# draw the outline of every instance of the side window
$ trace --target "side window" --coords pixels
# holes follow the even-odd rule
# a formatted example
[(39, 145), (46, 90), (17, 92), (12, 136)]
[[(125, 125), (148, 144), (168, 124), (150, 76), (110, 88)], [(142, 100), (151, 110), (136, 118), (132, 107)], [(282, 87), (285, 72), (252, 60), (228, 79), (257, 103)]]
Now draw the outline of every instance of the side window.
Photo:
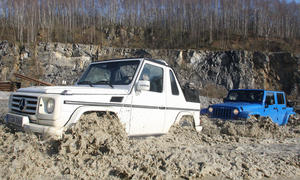
[(169, 74), (170, 72), (170, 78), (171, 86), (172, 94), (175, 95), (179, 95), (179, 92), (175, 78), (175, 77), (172, 71), (170, 69)]
[(276, 103), (275, 102), (274, 93), (267, 93), (266, 96), (266, 102), (264, 102), (268, 105), (272, 105)]
[(145, 65), (142, 72), (140, 77), (139, 80), (145, 80), (150, 81), (150, 91), (157, 92), (162, 92), (163, 88), (163, 68), (158, 67), (153, 65), (147, 64), (145, 64)]
[(277, 93), (277, 98), (278, 104), (285, 104), (284, 99), (284, 97), (282, 93)]

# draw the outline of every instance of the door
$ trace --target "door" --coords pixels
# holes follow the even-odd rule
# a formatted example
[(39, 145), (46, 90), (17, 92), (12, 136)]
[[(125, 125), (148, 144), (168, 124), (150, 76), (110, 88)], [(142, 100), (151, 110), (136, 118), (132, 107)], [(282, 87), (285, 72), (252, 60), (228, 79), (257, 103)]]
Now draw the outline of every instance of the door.
[(172, 70), (169, 70), (168, 77), (167, 76), (168, 81), (166, 81), (166, 89), (167, 105), (166, 116), (165, 127), (164, 131), (167, 132), (168, 132), (169, 128), (174, 124), (177, 117), (179, 113), (185, 111), (181, 109), (185, 107), (183, 106), (186, 102), (182, 93), (183, 92), (179, 90), (180, 87), (176, 79), (175, 75)]
[(265, 112), (264, 116), (268, 116), (273, 119), (272, 120), (273, 122), (278, 123), (278, 115), (277, 117), (278, 112), (278, 108), (275, 101), (275, 97), (273, 92), (268, 92), (266, 93), (265, 106)]
[(164, 80), (164, 71), (162, 67), (148, 63), (146, 63), (143, 68), (142, 72), (140, 73), (139, 80), (150, 81), (150, 90), (142, 90), (140, 91), (134, 90), (134, 94), (132, 98), (132, 113), (130, 125), (130, 135), (143, 135), (158, 134), (162, 134), (164, 126), (165, 115), (166, 107), (166, 102), (163, 78)]
[(282, 125), (284, 122), (286, 111), (286, 104), (285, 100), (284, 95), (283, 93), (276, 93), (277, 104), (278, 110), (277, 109), (278, 113), (277, 111), (278, 115), (278, 121), (279, 125)]

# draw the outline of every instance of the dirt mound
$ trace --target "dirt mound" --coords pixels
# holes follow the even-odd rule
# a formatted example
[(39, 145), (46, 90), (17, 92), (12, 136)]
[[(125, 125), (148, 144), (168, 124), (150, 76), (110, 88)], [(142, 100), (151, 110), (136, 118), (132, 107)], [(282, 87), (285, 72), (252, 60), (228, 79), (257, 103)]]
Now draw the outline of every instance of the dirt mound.
[(4, 117), (5, 115), (8, 111), (8, 100), (0, 100), (0, 124), (4, 123), (3, 122)]
[(1, 166), (0, 175), (1, 179), (9, 178), (12, 179), (21, 179), (25, 178), (32, 179), (38, 179), (44, 177), (44, 175), (52, 174), (53, 175), (59, 174), (59, 169), (55, 166), (54, 162), (50, 159), (46, 152), (46, 148), (36, 136), (31, 134), (25, 134), (21, 132), (17, 132), (15, 133), (10, 130), (2, 125), (0, 125), (0, 162)]
[[(204, 128), (202, 132), (196, 132), (192, 127), (175, 125), (170, 130), (168, 134), (158, 137), (136, 138), (128, 138), (123, 126), (118, 119), (110, 115), (90, 113), (82, 117), (79, 122), (68, 130), (61, 140), (47, 139), (40, 139), (37, 135), (14, 132), (0, 124), (0, 163), (1, 167), (0, 178), (20, 179), (24, 178), (33, 179), (125, 179), (199, 179), (209, 176), (216, 176), (221, 179), (227, 178), (232, 179), (256, 179), (265, 177), (294, 176), (300, 176), (299, 160), (300, 154), (300, 137), (291, 132), (292, 135), (285, 135), (281, 129), (285, 129), (289, 132), (290, 126), (279, 127), (266, 119), (259, 121), (252, 121), (242, 124), (218, 120), (211, 120), (206, 117), (201, 117)], [(285, 138), (278, 138), (281, 134)]]
[(57, 154), (52, 154), (56, 163), (64, 177), (77, 178), (118, 178), (132, 178), (136, 179), (151, 178), (156, 178), (193, 177), (200, 177), (203, 163), (193, 162), (192, 157), (187, 158), (184, 151), (190, 152), (185, 146), (188, 141), (189, 143), (199, 141), (196, 131), (189, 127), (181, 128), (177, 126), (173, 127), (169, 134), (159, 137), (149, 137), (140, 139), (128, 139), (124, 129), (118, 120), (109, 116), (104, 117), (98, 117), (96, 113), (92, 113), (83, 117), (79, 122), (68, 131), (61, 141), (52, 144), (57, 146), (53, 152), (57, 152)]
[[(62, 140), (52, 144), (56, 148), (52, 148), (52, 152), (58, 152), (55, 156), (55, 160), (62, 171), (63, 176), (87, 179), (89, 177), (105, 177), (112, 173), (112, 164), (118, 164), (120, 156), (127, 153), (129, 144), (127, 135), (123, 126), (118, 119), (110, 115), (102, 115), (96, 113), (92, 113), (84, 116), (70, 129), (66, 133)], [(125, 174), (120, 176), (126, 176)]]
[(87, 114), (80, 119), (78, 123), (71, 127), (65, 134), (60, 143), (59, 154), (73, 154), (82, 156), (86, 154), (93, 155), (97, 155), (100, 153), (114, 154), (122, 152), (124, 148), (127, 149), (128, 140), (126, 132), (123, 126), (117, 118), (113, 116), (108, 114), (104, 115), (103, 114), (91, 113), (92, 114)]
[(298, 136), (294, 130), (298, 128), (298, 126), (289, 124), (288, 126), (279, 126), (275, 123), (268, 117), (264, 117), (260, 119), (252, 118), (248, 120), (244, 121), (236, 120), (228, 121), (230, 120), (213, 119), (209, 119), (205, 116), (202, 116), (201, 119), (204, 126), (203, 133), (209, 136), (230, 136), (235, 138), (244, 137), (254, 138), (258, 139), (267, 138), (279, 138), (281, 139), (294, 137)]
[(289, 121), (287, 125), (288, 126), (291, 128), (294, 133), (299, 134), (300, 134), (300, 115), (298, 114), (295, 115), (297, 116), (293, 116), (293, 117), (289, 119)]
[(19, 132), (14, 132), (2, 125), (0, 127), (0, 151), (1, 177), (4, 178), (9, 177), (13, 179), (19, 179), (25, 177), (31, 179), (48, 178), (52, 179), (54, 177), (76, 178), (101, 177), (108, 177), (112, 170), (111, 163), (119, 164), (118, 158), (114, 157), (128, 151), (128, 138), (122, 125), (117, 119), (110, 116), (104, 116), (98, 117), (97, 113), (93, 113), (83, 116), (79, 122), (70, 129), (61, 140), (47, 139), (39, 139), (36, 135)]

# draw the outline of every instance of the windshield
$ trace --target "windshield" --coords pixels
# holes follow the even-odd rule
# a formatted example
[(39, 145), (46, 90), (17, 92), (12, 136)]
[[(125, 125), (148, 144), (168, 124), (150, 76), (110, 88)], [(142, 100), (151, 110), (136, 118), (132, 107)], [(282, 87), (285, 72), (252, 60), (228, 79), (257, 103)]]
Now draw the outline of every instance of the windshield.
[(261, 103), (263, 99), (263, 96), (264, 92), (260, 90), (232, 90), (234, 91), (230, 91), (226, 99), (225, 99), (226, 101), (241, 102), (248, 102), (257, 103)]
[(83, 84), (92, 86), (93, 85), (102, 85), (104, 84), (113, 87), (112, 85), (126, 85), (130, 84), (134, 76), (138, 66), (140, 62), (139, 60), (136, 60), (132, 61), (123, 61), (107, 62), (94, 64), (90, 65), (88, 69), (81, 78), (78, 82), (77, 84)]

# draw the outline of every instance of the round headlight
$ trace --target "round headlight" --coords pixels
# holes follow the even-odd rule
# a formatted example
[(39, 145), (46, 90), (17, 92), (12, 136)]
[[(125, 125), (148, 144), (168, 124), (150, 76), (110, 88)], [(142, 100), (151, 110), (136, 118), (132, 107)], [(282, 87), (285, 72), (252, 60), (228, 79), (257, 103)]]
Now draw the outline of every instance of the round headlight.
[(238, 109), (234, 109), (233, 112), (234, 115), (236, 115), (240, 112), (239, 111)]
[(46, 109), (48, 113), (52, 113), (54, 111), (55, 103), (54, 99), (51, 99), (51, 98), (47, 100)]
[(211, 107), (209, 107), (208, 110), (211, 114), (213, 112), (213, 108)]

